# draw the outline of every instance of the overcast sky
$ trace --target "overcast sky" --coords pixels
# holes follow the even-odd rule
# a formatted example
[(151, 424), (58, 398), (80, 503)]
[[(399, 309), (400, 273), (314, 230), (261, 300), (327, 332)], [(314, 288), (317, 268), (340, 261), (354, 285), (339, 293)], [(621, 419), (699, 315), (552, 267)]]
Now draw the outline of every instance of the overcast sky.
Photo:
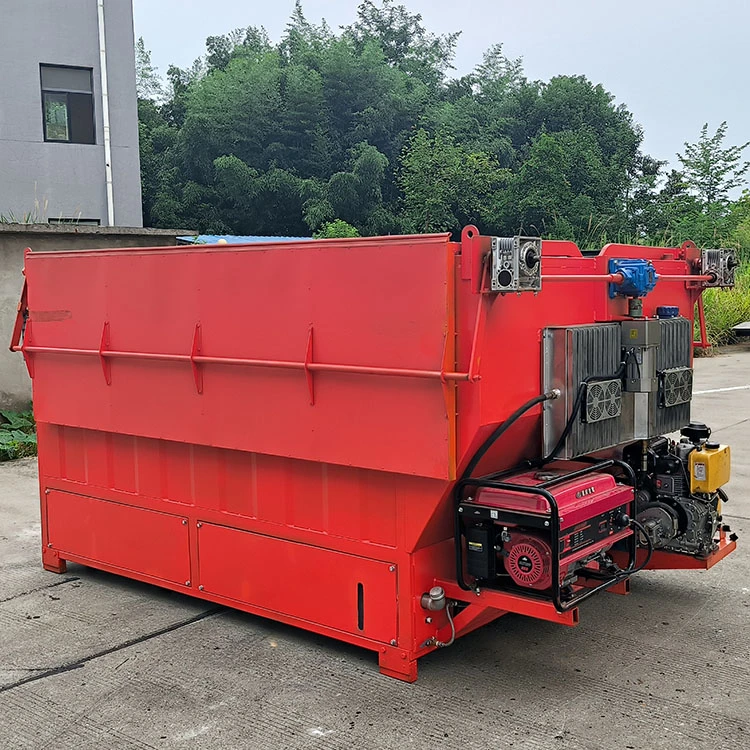
[[(713, 129), (725, 119), (729, 124), (729, 142), (738, 144), (750, 140), (750, 94), (747, 35), (750, 28), (750, 4), (744, 0), (479, 0), (403, 0), (410, 11), (422, 13), (425, 26), (436, 34), (461, 30), (455, 63), (457, 75), (467, 73), (480, 61), (483, 50), (500, 41), (509, 57), (522, 57), (527, 77), (546, 80), (557, 74), (583, 74), (596, 83), (601, 83), (621, 102), (625, 103), (645, 130), (644, 151), (673, 163), (684, 142), (696, 140), (704, 121)], [(170, 63), (184, 68), (204, 52), (205, 37), (250, 25), (264, 25), (274, 42), (280, 38), (294, 5), (292, 0), (133, 0), (136, 37), (142, 36), (156, 66), (163, 75)], [(324, 17), (333, 29), (355, 20), (357, 0), (303, 0), (305, 15), (314, 23)]]

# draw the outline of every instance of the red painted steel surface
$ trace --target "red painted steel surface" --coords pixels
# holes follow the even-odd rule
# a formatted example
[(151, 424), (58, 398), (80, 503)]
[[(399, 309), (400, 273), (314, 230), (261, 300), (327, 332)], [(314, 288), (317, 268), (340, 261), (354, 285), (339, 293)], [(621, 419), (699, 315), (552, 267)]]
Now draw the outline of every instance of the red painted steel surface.
[[(35, 406), (40, 421), (226, 448), (447, 479), (452, 475), (451, 429), (440, 379), (444, 350), (454, 331), (449, 307), (452, 257), (446, 236), (428, 235), (385, 242), (369, 240), (339, 241), (330, 244), (284, 243), (268, 246), (141, 250), (28, 255), (26, 262), (32, 341), (26, 341), (34, 362)], [(313, 361), (306, 364), (314, 380), (315, 404), (312, 408), (304, 370), (311, 328), (313, 332)], [(407, 370), (407, 374), (379, 375), (345, 371), (345, 367)], [(201, 356), (215, 359), (200, 362), (193, 352), (196, 323), (201, 331)], [(203, 392), (197, 391), (191, 364), (199, 365)]]
[[(241, 602), (262, 602), (269, 609), (298, 617), (313, 623), (326, 622), (330, 627), (385, 643), (395, 640), (397, 635), (397, 569), (394, 565), (312, 546), (207, 523), (198, 523), (198, 583), (207, 594), (215, 594)], [(296, 571), (296, 575), (275, 576), (268, 573), (275, 570)], [(325, 571), (325, 575), (311, 575), (311, 571)]]
[(100, 562), (127, 570), (143, 572), (154, 578), (177, 584), (185, 585), (190, 580), (190, 566), (187, 519), (178, 515), (164, 513), (72, 493), (50, 490), (45, 499), (46, 512), (44, 520), (50, 545), (64, 556), (70, 553), (94, 562)]
[[(647, 257), (661, 274), (681, 277), (694, 271), (695, 246), (669, 249), (609, 245), (597, 257), (583, 257), (572, 242), (543, 243), (544, 290), (537, 295), (489, 295), (484, 257), (491, 241), (469, 226), (457, 244), (446, 235), (354, 239), (244, 246), (209, 246), (26, 254), (26, 284), (11, 348), (22, 351), (32, 376), (38, 424), (44, 566), (62, 572), (66, 560), (80, 562), (333, 636), (378, 652), (382, 672), (413, 682), (418, 657), (432, 650), (430, 638), (448, 639), (450, 631), (444, 610), (427, 618), (419, 602), (422, 593), (440, 582), (450, 597), (470, 604), (455, 619), (459, 636), (509, 611), (575, 626), (579, 610), (557, 613), (552, 604), (498, 591), (466, 592), (457, 587), (454, 574), (452, 491), (455, 478), (490, 430), (541, 388), (540, 344), (543, 327), (621, 319), (627, 312), (627, 300), (608, 298), (608, 285), (597, 280), (548, 282), (553, 276), (606, 275), (609, 257)], [(478, 470), (500, 470), (540, 453), (540, 410), (522, 418), (486, 456)], [(691, 320), (701, 284), (675, 280), (662, 282), (643, 300), (646, 315), (662, 304), (676, 305)], [(360, 582), (364, 604), (363, 628), (359, 618)]]

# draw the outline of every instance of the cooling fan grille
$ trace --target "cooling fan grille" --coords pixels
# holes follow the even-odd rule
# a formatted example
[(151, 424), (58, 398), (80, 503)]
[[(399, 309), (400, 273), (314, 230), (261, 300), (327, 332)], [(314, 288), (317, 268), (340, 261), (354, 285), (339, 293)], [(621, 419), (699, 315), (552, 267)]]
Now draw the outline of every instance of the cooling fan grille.
[(588, 383), (586, 389), (584, 420), (589, 423), (597, 422), (618, 417), (622, 414), (622, 382), (618, 379), (604, 380)]
[(693, 372), (692, 368), (683, 367), (679, 368), (674, 368), (663, 371), (662, 376), (662, 399), (664, 407), (669, 407), (689, 402), (692, 398), (693, 376)]

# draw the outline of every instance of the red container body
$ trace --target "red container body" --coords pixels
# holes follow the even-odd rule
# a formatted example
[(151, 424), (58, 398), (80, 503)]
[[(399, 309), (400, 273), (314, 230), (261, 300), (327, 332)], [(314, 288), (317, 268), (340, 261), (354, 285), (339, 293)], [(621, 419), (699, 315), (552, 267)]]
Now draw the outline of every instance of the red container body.
[[(618, 320), (627, 314), (627, 300), (609, 297), (605, 276), (609, 257), (648, 257), (661, 274), (683, 276), (694, 272), (695, 247), (663, 249), (609, 245), (596, 257), (584, 257), (571, 242), (543, 242), (543, 290), (538, 294), (488, 295), (483, 260), (491, 241), (469, 226), (457, 243), (446, 234), (254, 244), (26, 254), (26, 281), (13, 348), (22, 351), (31, 375), (38, 428), (44, 566), (59, 573), (67, 560), (103, 569), (296, 625), (378, 651), (382, 672), (413, 682), (418, 657), (433, 649), (428, 639), (448, 636), (445, 612), (426, 619), (419, 597), (439, 581), (451, 597), (471, 603), (455, 621), (459, 636), (511, 610), (570, 625), (577, 623), (577, 610), (560, 613), (543, 603), (487, 590), (479, 596), (457, 589), (454, 571), (452, 491), (457, 475), (493, 427), (541, 389), (541, 330), (546, 327)], [(479, 469), (500, 470), (541, 452), (540, 410), (523, 417), (484, 459)], [(662, 304), (676, 305), (691, 321), (700, 286), (684, 279), (663, 281), (643, 300), (646, 315)], [(554, 275), (594, 279), (554, 281)]]

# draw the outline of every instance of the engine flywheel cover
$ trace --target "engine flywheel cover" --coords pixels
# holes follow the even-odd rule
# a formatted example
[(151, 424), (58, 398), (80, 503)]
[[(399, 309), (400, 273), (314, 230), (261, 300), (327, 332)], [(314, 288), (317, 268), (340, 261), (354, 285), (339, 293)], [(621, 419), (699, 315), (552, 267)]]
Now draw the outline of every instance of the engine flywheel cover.
[[(654, 502), (643, 506), (638, 514), (637, 519), (646, 529), (655, 548), (665, 547), (678, 533), (679, 523), (676, 511), (663, 502)], [(640, 543), (645, 546), (647, 541), (643, 539), (643, 535), (639, 530), (638, 535)]]
[(506, 569), (514, 583), (520, 586), (542, 590), (551, 587), (551, 551), (549, 547), (543, 540), (527, 535), (519, 535), (507, 545), (507, 557), (505, 561)]

